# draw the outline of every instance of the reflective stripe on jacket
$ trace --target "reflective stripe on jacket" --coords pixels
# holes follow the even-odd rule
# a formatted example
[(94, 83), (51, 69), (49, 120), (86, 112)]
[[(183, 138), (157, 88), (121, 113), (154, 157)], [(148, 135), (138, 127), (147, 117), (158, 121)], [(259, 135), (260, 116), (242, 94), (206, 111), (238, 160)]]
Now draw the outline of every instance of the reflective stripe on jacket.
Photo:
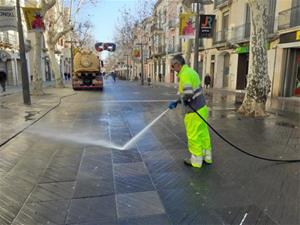
[[(205, 99), (203, 93), (199, 76), (197, 72), (188, 66), (187, 65), (183, 65), (181, 69), (177, 75), (179, 79), (178, 93), (179, 93), (182, 99), (187, 98), (191, 98), (191, 105), (195, 110), (199, 110), (201, 108), (206, 105)], [(192, 109), (190, 109), (187, 105), (186, 109), (186, 113), (193, 112)]]

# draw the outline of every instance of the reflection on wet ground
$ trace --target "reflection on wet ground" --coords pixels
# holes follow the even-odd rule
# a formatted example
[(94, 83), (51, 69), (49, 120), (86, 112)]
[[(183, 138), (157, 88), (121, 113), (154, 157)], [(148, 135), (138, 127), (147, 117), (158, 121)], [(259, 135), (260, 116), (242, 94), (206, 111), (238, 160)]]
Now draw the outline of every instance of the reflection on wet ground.
[(24, 117), (26, 122), (27, 121), (36, 119), (36, 117), (35, 116), (41, 112), (37, 111), (25, 111), (25, 115), (26, 114)]

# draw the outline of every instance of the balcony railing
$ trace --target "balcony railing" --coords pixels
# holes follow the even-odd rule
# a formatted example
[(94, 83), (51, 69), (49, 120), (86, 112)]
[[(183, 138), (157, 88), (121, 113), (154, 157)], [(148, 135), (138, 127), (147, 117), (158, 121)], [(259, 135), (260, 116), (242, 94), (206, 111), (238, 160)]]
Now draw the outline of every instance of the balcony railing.
[(16, 33), (15, 35), (7, 33), (8, 32), (0, 32), (0, 46), (7, 48), (12, 48), (17, 46), (18, 44), (17, 37)]
[(289, 9), (279, 12), (278, 21), (278, 30), (281, 30), (291, 28), (296, 26), (300, 26), (300, 5), (297, 6)]
[(219, 31), (214, 33), (213, 42), (215, 44), (226, 42), (228, 39), (228, 31), (227, 29), (225, 30)]
[(174, 45), (176, 46), (169, 45), (168, 48), (168, 52), (167, 50), (168, 54), (178, 53), (182, 51), (181, 45)]
[(162, 55), (166, 53), (166, 46), (164, 45), (160, 45), (156, 46), (155, 44), (153, 54), (151, 55), (156, 56), (154, 55), (158, 56), (156, 55)]
[(238, 26), (232, 28), (231, 33), (231, 41), (233, 42), (237, 42), (249, 39), (250, 35), (250, 30), (251, 24), (249, 23), (245, 23), (245, 24)]
[(161, 45), (159, 46), (158, 47), (158, 54), (165, 54), (166, 52), (166, 46), (165, 45)]

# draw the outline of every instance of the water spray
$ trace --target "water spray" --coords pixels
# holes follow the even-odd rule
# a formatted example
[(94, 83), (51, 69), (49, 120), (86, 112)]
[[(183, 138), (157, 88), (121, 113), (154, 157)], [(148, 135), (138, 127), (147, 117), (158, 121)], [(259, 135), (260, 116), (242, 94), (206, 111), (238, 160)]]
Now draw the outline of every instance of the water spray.
[(170, 110), (168, 109), (163, 112), (149, 124), (138, 133), (122, 147), (118, 150), (125, 150), (127, 149), (139, 138), (152, 126), (165, 114)]

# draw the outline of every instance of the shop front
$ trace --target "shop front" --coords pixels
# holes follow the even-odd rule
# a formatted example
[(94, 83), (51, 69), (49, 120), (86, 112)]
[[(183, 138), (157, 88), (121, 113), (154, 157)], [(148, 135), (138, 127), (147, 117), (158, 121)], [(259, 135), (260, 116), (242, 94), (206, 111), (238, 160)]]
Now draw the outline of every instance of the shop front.
[(283, 55), (283, 69), (281, 90), (282, 96), (287, 97), (296, 96), (300, 97), (300, 30), (298, 31), (292, 32), (284, 34), (280, 36), (280, 42), (279, 47), (284, 48)]

